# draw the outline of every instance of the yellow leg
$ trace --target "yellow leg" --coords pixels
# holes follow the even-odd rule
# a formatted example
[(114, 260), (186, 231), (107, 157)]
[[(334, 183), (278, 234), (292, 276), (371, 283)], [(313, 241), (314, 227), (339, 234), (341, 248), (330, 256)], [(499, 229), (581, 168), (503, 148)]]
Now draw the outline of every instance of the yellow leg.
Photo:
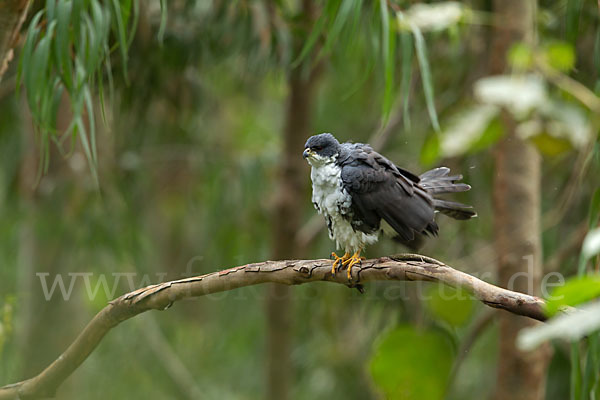
[(331, 256), (335, 258), (335, 259), (332, 266), (332, 274), (335, 275), (336, 269), (343, 266), (346, 261), (350, 258), (350, 255), (347, 251), (342, 257), (338, 257), (336, 253), (332, 251)]
[(356, 265), (360, 266), (361, 265), (361, 261), (365, 259), (365, 258), (360, 256), (361, 251), (360, 249), (357, 251), (350, 257), (347, 260), (343, 261), (342, 265), (347, 268), (347, 276), (349, 281), (352, 280), (351, 270), (353, 266), (357, 266)]

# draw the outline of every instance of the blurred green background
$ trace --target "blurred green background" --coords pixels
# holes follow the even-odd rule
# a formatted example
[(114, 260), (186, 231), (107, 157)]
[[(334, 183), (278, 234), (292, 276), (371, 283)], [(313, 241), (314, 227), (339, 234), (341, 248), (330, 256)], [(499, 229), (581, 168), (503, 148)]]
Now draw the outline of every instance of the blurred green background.
[[(119, 10), (106, 11), (112, 18), (102, 57), (111, 57), (85, 73), (93, 105), (74, 112), (74, 93), (68, 89), (55, 98), (55, 122), (31, 113), (31, 93), (53, 84), (58, 68), (48, 67), (37, 88), (27, 84), (27, 73), (41, 66), (13, 63), (0, 84), (0, 378), (2, 385), (35, 375), (61, 353), (109, 299), (150, 283), (201, 274), (274, 257), (280, 172), (292, 154), (301, 160), (302, 145), (285, 151), (295, 110), (288, 107), (293, 91), (302, 91), (308, 132), (295, 141), (302, 144), (311, 133), (332, 132), (339, 140), (377, 143), (385, 156), (417, 174), (437, 165), (448, 165), (474, 188), (455, 199), (474, 206), (480, 218), (463, 223), (439, 217), (440, 237), (429, 241), (422, 252), (490, 282), (495, 282), (494, 213), (492, 202), (494, 144), (505, 134), (497, 107), (507, 96), (536, 97), (541, 86), (543, 100), (528, 106), (518, 122), (542, 154), (542, 241), (546, 272), (557, 271), (567, 276), (576, 274), (579, 247), (588, 227), (591, 199), (598, 185), (597, 111), (541, 73), (535, 58), (594, 95), (598, 89), (600, 54), (598, 8), (592, 1), (539, 1), (533, 28), (537, 37), (534, 45), (517, 40), (507, 54), (493, 54), (494, 27), (508, 22), (497, 15), (493, 2), (483, 0), (437, 4), (402, 1), (382, 2), (340, 1), (172, 1), (122, 3)], [(497, 312), (465, 296), (452, 296), (451, 289), (418, 282), (381, 282), (367, 285), (365, 295), (339, 285), (321, 283), (292, 287), (288, 309), (290, 350), (289, 397), (295, 399), (477, 399), (494, 397), (498, 348)], [(255, 286), (177, 303), (169, 311), (145, 313), (116, 327), (58, 392), (58, 399), (155, 398), (260, 399), (267, 397), (269, 330), (278, 329), (268, 316), (269, 287)], [(284, 258), (326, 258), (334, 248), (320, 220), (310, 222), (315, 213), (310, 201), (309, 167), (301, 161), (300, 192), (293, 194), (301, 217), (297, 236), (287, 238), (299, 252)], [(548, 369), (546, 399), (569, 398), (570, 346), (558, 340)], [(492, 58), (501, 57), (509, 73), (534, 73), (540, 78), (516, 89), (505, 81), (490, 95), (483, 86)], [(384, 240), (366, 251), (367, 258), (405, 251)], [(53, 2), (34, 1), (23, 29), (24, 37), (33, 16)], [(64, 299), (59, 285), (47, 300), (42, 283), (51, 286), (59, 276), (69, 297)], [(130, 43), (120, 37), (114, 12), (121, 15)], [(96, 155), (92, 158), (81, 141), (82, 135), (97, 144)], [(397, 11), (414, 25), (395, 31)], [(74, 132), (70, 123), (78, 114), (88, 130)], [(293, 79), (311, 82), (311, 90), (293, 87)], [(85, 1), (84, 8), (109, 7), (110, 3)], [(15, 90), (18, 72), (22, 69), (25, 90)], [(95, 140), (89, 125), (94, 114)]]

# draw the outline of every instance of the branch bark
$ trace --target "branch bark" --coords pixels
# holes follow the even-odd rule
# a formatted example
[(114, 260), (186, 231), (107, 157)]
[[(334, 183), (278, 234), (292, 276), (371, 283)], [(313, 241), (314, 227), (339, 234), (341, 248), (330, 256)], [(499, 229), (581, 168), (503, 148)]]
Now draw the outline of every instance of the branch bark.
[(353, 268), (353, 283), (348, 283), (345, 273), (331, 274), (332, 260), (296, 260), (268, 261), (240, 266), (200, 276), (151, 285), (126, 294), (112, 301), (94, 317), (69, 347), (49, 366), (35, 377), (0, 388), (0, 400), (13, 399), (31, 399), (54, 396), (57, 389), (86, 359), (110, 330), (122, 322), (146, 311), (167, 309), (176, 301), (268, 282), (290, 285), (324, 281), (347, 285), (351, 287), (370, 281), (423, 281), (440, 282), (469, 291), (476, 299), (491, 307), (507, 310), (512, 313), (541, 321), (545, 321), (544, 302), (540, 298), (498, 287), (463, 272), (454, 269), (434, 259), (414, 254), (403, 254), (363, 261), (362, 266)]
[(26, 17), (31, 1), (29, 0), (13, 0), (0, 2), (0, 81), (8, 68), (8, 64), (14, 57), (13, 48), (16, 44), (19, 34), (20, 29)]

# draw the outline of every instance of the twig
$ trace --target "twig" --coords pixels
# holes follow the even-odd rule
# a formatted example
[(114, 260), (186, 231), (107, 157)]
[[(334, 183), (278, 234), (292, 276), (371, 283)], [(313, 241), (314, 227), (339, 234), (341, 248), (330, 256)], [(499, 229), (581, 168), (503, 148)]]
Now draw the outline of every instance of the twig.
[(590, 139), (585, 148), (581, 150), (578, 154), (570, 176), (565, 187), (561, 192), (562, 194), (561, 198), (557, 201), (558, 205), (554, 207), (542, 217), (542, 228), (544, 231), (553, 227), (561, 221), (566, 213), (570, 209), (578, 191), (591, 163), (595, 145), (595, 139)]
[(553, 68), (540, 56), (536, 56), (534, 59), (535, 65), (538, 69), (548, 80), (561, 89), (570, 94), (592, 111), (597, 114), (600, 113), (600, 98), (595, 93), (579, 82)]
[(13, 1), (3, 2), (0, 6), (0, 82), (4, 73), (8, 70), (8, 66), (14, 57), (14, 53), (13, 49), (17, 44), (21, 27), (27, 16), (28, 11), (32, 1), (30, 0), (17, 0)]
[(568, 258), (576, 254), (580, 251), (583, 241), (589, 229), (587, 221), (584, 221), (579, 224), (569, 236), (562, 241), (562, 244), (545, 263), (545, 272), (558, 272)]
[(375, 281), (426, 281), (439, 282), (469, 291), (476, 299), (491, 307), (503, 309), (515, 314), (542, 321), (546, 319), (543, 300), (533, 296), (500, 288), (460, 271), (454, 269), (434, 259), (414, 254), (405, 254), (362, 261), (362, 266), (353, 268), (353, 282), (347, 282), (346, 273), (331, 274), (332, 260), (298, 260), (268, 261), (240, 266), (200, 276), (152, 285), (126, 294), (114, 300), (96, 315), (68, 348), (54, 362), (38, 375), (30, 379), (0, 388), (0, 399), (31, 399), (54, 396), (57, 389), (91, 353), (107, 333), (118, 324), (148, 310), (166, 310), (176, 301), (268, 282), (293, 285), (319, 281), (326, 281), (354, 287), (360, 283)]
[(162, 332), (158, 323), (153, 317), (143, 321), (141, 329), (143, 335), (147, 341), (150, 349), (154, 352), (156, 357), (160, 360), (161, 365), (166, 373), (181, 391), (185, 398), (194, 399), (202, 398), (202, 392), (198, 386), (197, 380), (174, 351), (170, 343)]

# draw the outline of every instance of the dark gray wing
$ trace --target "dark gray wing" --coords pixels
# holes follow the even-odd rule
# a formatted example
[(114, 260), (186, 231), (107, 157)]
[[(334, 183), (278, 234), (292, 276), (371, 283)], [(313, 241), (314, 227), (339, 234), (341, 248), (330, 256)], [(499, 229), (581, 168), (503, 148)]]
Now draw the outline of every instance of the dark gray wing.
[(367, 233), (379, 228), (380, 219), (385, 220), (398, 234), (399, 238), (406, 243), (415, 239), (415, 234), (428, 233), (436, 234), (438, 229), (437, 225), (434, 221), (434, 209), (433, 200), (426, 190), (419, 186), (419, 178), (412, 174), (405, 175), (405, 171), (399, 169), (390, 161), (366, 145), (354, 144), (347, 147), (341, 162), (342, 169), (341, 173), (344, 189), (352, 196), (353, 227)]

